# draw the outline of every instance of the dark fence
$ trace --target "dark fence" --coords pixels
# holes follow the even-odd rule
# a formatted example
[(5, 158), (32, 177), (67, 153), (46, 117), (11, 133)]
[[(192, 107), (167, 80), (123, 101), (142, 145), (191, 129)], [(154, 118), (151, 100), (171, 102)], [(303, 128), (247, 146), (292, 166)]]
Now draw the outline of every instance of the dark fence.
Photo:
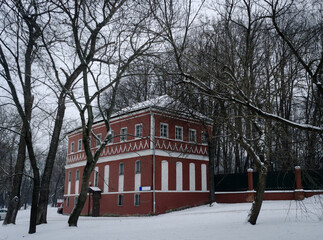
[[(248, 191), (248, 173), (239, 173), (237, 174), (221, 174), (215, 175), (215, 191), (221, 192), (232, 191)], [(267, 177), (266, 190), (294, 190), (296, 185), (295, 180), (295, 171), (280, 171), (276, 172), (268, 172)], [(302, 171), (302, 181), (303, 189), (308, 190), (323, 189), (323, 169), (315, 171)], [(253, 179), (254, 189), (257, 190), (258, 177), (258, 173), (254, 171), (253, 175)]]
[(215, 191), (244, 191), (248, 190), (248, 178), (247, 173), (239, 173), (235, 174), (221, 174), (215, 175)]
[(319, 169), (321, 170), (312, 170), (302, 171), (302, 185), (304, 190), (308, 190), (323, 189), (323, 169)]

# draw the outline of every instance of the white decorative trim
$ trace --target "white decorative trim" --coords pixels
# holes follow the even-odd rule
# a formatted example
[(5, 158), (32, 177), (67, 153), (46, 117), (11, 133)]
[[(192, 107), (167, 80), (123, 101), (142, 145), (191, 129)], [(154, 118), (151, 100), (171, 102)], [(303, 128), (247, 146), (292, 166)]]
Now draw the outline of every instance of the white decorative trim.
[(168, 141), (168, 145), (166, 142), (163, 138), (160, 138), (156, 140), (156, 146), (155, 144), (156, 149), (163, 149), (168, 151), (179, 152), (184, 155), (187, 154), (195, 154), (208, 155), (207, 151), (207, 147), (206, 147), (203, 145), (199, 145), (193, 144), (193, 145), (189, 143), (172, 141), (173, 140)]
[(186, 153), (178, 152), (170, 152), (163, 150), (158, 150), (160, 149), (156, 150), (156, 156), (170, 157), (177, 158), (187, 159), (194, 160), (209, 161), (209, 160), (208, 156), (199, 155)]
[[(131, 158), (138, 158), (138, 156), (148, 156), (153, 154), (152, 150), (148, 149), (148, 150), (139, 151), (135, 152), (132, 152), (121, 154), (110, 156), (100, 157), (100, 158), (97, 163), (97, 164), (106, 162), (110, 162), (115, 161)], [(155, 156), (169, 157), (185, 159), (192, 160), (209, 161), (208, 156), (199, 155), (182, 153), (178, 152), (168, 152), (164, 150), (156, 150)], [(77, 167), (81, 167), (86, 165), (85, 157), (85, 153), (84, 155), (84, 159), (82, 159), (83, 161), (76, 162), (74, 163), (70, 163), (65, 166), (65, 169), (69, 169)]]

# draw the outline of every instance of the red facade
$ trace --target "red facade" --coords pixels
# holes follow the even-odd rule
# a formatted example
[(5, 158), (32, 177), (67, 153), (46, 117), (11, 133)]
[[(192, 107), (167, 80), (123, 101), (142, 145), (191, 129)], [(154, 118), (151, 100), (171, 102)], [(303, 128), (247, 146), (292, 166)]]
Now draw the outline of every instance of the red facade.
[[(102, 153), (94, 171), (91, 176), (89, 185), (96, 186), (101, 190), (100, 207), (100, 215), (123, 215), (163, 213), (175, 209), (203, 204), (208, 202), (208, 163), (207, 144), (202, 142), (203, 129), (202, 125), (184, 116), (167, 113), (160, 109), (151, 107), (146, 107), (114, 116), (110, 123), (114, 136), (113, 141), (107, 145)], [(85, 164), (85, 154), (83, 150), (82, 135), (80, 131), (76, 130), (69, 135), (69, 143), (66, 170), (64, 213), (71, 213), (80, 190), (83, 171)], [(83, 209), (82, 215), (92, 214), (92, 196), (88, 193), (88, 199)], [(107, 133), (103, 123), (97, 123), (94, 128), (95, 134), (101, 134), (103, 139)], [(91, 138), (91, 144), (93, 152), (97, 149), (95, 139)]]

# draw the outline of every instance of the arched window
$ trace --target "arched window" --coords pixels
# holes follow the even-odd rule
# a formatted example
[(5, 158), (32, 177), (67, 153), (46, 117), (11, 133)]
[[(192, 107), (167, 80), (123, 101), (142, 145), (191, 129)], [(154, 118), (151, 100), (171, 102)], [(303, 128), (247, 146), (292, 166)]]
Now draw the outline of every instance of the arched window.
[(200, 190), (204, 191), (207, 191), (207, 171), (206, 164), (202, 164), (201, 167), (201, 181), (202, 189)]
[(183, 177), (182, 162), (176, 162), (176, 190), (178, 191), (182, 191), (183, 189)]
[(109, 165), (105, 165), (104, 172), (104, 192), (109, 192)]
[(161, 190), (163, 191), (167, 191), (168, 189), (168, 163), (165, 159), (163, 162), (162, 160), (162, 164), (161, 173), (162, 171), (161, 178)]
[(190, 163), (189, 168), (190, 184), (190, 191), (195, 191), (195, 165), (194, 163)]

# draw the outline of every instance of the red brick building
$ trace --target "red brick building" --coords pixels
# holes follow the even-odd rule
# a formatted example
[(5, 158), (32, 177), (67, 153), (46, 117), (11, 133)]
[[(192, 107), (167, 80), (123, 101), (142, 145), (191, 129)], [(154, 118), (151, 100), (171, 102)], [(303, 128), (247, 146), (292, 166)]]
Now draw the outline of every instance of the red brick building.
[[(204, 130), (201, 124), (187, 116), (173, 113), (166, 106), (169, 99), (164, 96), (152, 101), (144, 102), (115, 114), (110, 121), (113, 136), (113, 140), (105, 147), (90, 179), (89, 185), (92, 187), (82, 213), (91, 215), (95, 204), (99, 204), (98, 215), (125, 215), (140, 214), (163, 213), (169, 210), (190, 206), (200, 205), (208, 202), (208, 162), (207, 145), (204, 140)], [(81, 130), (76, 130), (69, 134), (64, 201), (64, 213), (70, 213), (74, 207), (81, 187), (81, 179), (86, 160), (83, 147)], [(103, 123), (98, 122), (92, 130), (101, 137), (106, 135), (106, 129)], [(97, 148), (96, 142), (93, 137), (91, 144), (94, 152)], [(95, 192), (99, 194), (101, 190), (101, 194), (98, 201), (94, 199)]]

